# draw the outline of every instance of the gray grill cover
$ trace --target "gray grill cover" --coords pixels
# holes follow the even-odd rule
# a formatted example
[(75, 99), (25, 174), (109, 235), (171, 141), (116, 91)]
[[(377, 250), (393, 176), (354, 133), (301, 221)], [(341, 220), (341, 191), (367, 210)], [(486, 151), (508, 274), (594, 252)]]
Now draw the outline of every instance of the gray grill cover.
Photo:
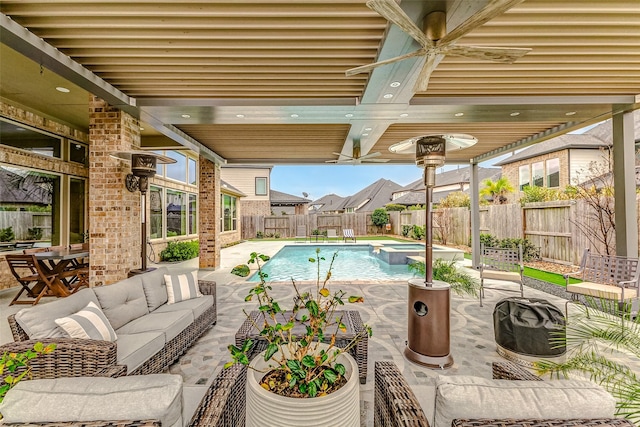
[(497, 344), (506, 349), (522, 355), (533, 356), (554, 356), (564, 354), (566, 350), (564, 346), (560, 347), (555, 342), (552, 346), (548, 340), (552, 337), (557, 338), (557, 332), (564, 330), (565, 321), (563, 313), (557, 308), (546, 300), (542, 299), (512, 297), (501, 300), (497, 303), (493, 313), (495, 339)]

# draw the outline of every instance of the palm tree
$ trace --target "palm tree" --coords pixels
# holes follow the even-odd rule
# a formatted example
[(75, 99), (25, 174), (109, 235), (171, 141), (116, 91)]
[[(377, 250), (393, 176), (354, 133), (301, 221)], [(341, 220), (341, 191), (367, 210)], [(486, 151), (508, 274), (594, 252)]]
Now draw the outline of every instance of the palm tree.
[(590, 298), (585, 306), (581, 305), (579, 313), (571, 315), (564, 332), (551, 338), (551, 345), (567, 345), (567, 360), (559, 364), (545, 360), (534, 363), (539, 374), (547, 374), (568, 377), (570, 373), (580, 373), (589, 376), (591, 380), (600, 384), (616, 399), (616, 414), (625, 417), (640, 426), (640, 378), (631, 366), (627, 365), (624, 361), (640, 358), (640, 315), (633, 319), (628, 306), (620, 310), (615, 302)]
[(486, 196), (493, 199), (495, 204), (500, 204), (506, 202), (506, 194), (514, 192), (514, 188), (513, 187), (506, 177), (502, 177), (493, 182), (489, 177), (482, 182), (484, 186), (480, 191), (480, 196)]

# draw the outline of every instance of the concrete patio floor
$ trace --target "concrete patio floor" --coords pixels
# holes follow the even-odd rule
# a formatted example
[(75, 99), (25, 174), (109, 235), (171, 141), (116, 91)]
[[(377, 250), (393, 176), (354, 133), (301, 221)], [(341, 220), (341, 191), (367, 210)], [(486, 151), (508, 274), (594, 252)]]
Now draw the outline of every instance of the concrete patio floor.
[[(432, 370), (408, 361), (403, 357), (407, 336), (407, 285), (405, 281), (377, 283), (371, 281), (364, 282), (330, 283), (330, 289), (344, 289), (348, 295), (362, 295), (366, 301), (362, 304), (347, 304), (347, 309), (358, 310), (364, 322), (373, 328), (373, 335), (369, 341), (368, 368), (367, 384), (360, 385), (361, 403), (361, 426), (373, 426), (374, 362), (378, 360), (394, 361), (413, 388), (427, 413), (432, 391), (430, 387), (437, 375), (452, 375), (467, 374), (491, 378), (491, 362), (505, 360), (497, 354), (494, 338), (492, 313), (496, 302), (505, 297), (518, 295), (517, 293), (487, 290), (484, 306), (480, 307), (477, 298), (452, 294), (451, 315), (451, 353), (455, 364), (447, 370)], [(229, 272), (236, 265), (246, 262), (251, 252), (258, 251), (272, 256), (285, 244), (294, 242), (272, 241), (256, 242), (246, 242), (222, 250), (221, 267), (216, 270), (200, 270), (200, 278), (217, 281), (218, 320), (216, 324), (191, 347), (170, 369), (171, 373), (180, 374), (188, 384), (208, 385), (229, 359), (227, 346), (234, 342), (235, 333), (246, 318), (243, 310), (250, 311), (256, 307), (255, 303), (248, 303), (243, 300), (252, 285)], [(283, 306), (290, 307), (293, 291), (290, 283), (273, 284), (274, 292)], [(525, 287), (525, 297), (547, 299), (563, 311), (565, 300), (529, 287)], [(0, 292), (0, 304), (3, 319), (24, 307), (6, 307), (16, 290)], [(0, 323), (0, 342), (13, 341), (6, 320)], [(501, 286), (516, 289), (517, 285), (497, 282)], [(475, 270), (466, 269), (470, 274), (479, 275)], [(323, 244), (312, 244), (319, 247)]]

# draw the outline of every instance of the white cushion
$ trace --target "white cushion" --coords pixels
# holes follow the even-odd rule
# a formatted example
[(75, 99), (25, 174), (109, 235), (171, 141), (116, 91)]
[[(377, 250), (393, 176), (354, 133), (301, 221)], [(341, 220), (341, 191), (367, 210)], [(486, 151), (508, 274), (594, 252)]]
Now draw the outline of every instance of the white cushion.
[(571, 380), (525, 381), (496, 380), (470, 376), (439, 376), (436, 383), (435, 427), (450, 427), (453, 419), (479, 419), (483, 418), (494, 419), (568, 419), (613, 418), (615, 411), (615, 399), (600, 386), (589, 381)]
[(49, 379), (22, 381), (9, 391), (0, 405), (0, 412), (4, 417), (4, 423), (30, 423), (45, 422), (134, 420), (159, 419), (163, 426), (182, 426), (182, 379), (180, 375), (153, 374), (121, 377), (117, 378), (97, 377), (84, 377)]
[(167, 298), (168, 296), (167, 304), (171, 304), (190, 299), (200, 297), (202, 296), (198, 285), (197, 270), (184, 274), (168, 274), (164, 275), (167, 291)]
[(512, 281), (520, 283), (522, 278), (519, 273), (515, 272), (510, 272), (494, 270), (483, 270), (481, 273), (481, 277), (484, 279), (490, 279), (499, 280)]
[[(582, 283), (571, 284), (567, 285), (567, 292), (581, 294), (611, 300), (621, 300), (622, 292), (622, 287), (614, 285), (610, 285), (592, 282), (580, 282)], [(624, 288), (624, 299), (635, 299), (638, 295), (637, 289), (633, 288)]]
[(89, 302), (86, 307), (76, 313), (66, 317), (55, 319), (55, 323), (59, 326), (72, 338), (77, 338), (110, 341), (115, 341), (117, 338), (115, 331), (100, 308), (94, 302)]

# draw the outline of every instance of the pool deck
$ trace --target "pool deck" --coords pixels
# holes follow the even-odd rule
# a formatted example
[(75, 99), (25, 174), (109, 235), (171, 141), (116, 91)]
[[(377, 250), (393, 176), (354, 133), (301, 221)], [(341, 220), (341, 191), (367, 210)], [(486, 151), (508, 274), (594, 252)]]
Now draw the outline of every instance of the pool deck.
[[(479, 306), (478, 299), (467, 296), (452, 295), (451, 314), (451, 353), (455, 364), (448, 370), (432, 370), (409, 362), (403, 356), (407, 334), (407, 281), (394, 282), (356, 281), (338, 283), (331, 281), (329, 289), (345, 289), (349, 295), (362, 295), (365, 301), (361, 304), (347, 304), (346, 308), (358, 310), (364, 322), (372, 327), (373, 335), (369, 341), (368, 379), (366, 384), (360, 385), (361, 405), (361, 426), (373, 426), (374, 362), (378, 360), (394, 361), (414, 390), (424, 409), (428, 411), (433, 392), (432, 386), (437, 375), (452, 375), (467, 374), (491, 378), (491, 362), (504, 360), (497, 354), (494, 340), (492, 314), (496, 302), (505, 297), (518, 294), (487, 289), (484, 307)], [(187, 351), (170, 369), (171, 373), (180, 374), (186, 383), (207, 386), (229, 359), (227, 346), (234, 342), (236, 332), (245, 319), (244, 311), (248, 312), (256, 308), (256, 304), (243, 301), (253, 284), (229, 273), (234, 266), (246, 262), (250, 253), (257, 251), (273, 256), (283, 245), (293, 242), (273, 241), (250, 241), (222, 250), (221, 266), (216, 270), (200, 270), (200, 278), (215, 280), (217, 285), (218, 322)], [(525, 286), (525, 297), (547, 299), (564, 311), (564, 299)], [(273, 285), (273, 292), (283, 306), (288, 307), (293, 295), (291, 285)], [(4, 318), (22, 307), (6, 307), (17, 289), (0, 293), (0, 305)], [(0, 342), (12, 341), (6, 320), (0, 323)], [(632, 358), (631, 365), (640, 373), (640, 361)], [(476, 271), (467, 268), (468, 273), (478, 275)], [(513, 289), (516, 285), (505, 284)], [(322, 247), (321, 243), (310, 245)]]

